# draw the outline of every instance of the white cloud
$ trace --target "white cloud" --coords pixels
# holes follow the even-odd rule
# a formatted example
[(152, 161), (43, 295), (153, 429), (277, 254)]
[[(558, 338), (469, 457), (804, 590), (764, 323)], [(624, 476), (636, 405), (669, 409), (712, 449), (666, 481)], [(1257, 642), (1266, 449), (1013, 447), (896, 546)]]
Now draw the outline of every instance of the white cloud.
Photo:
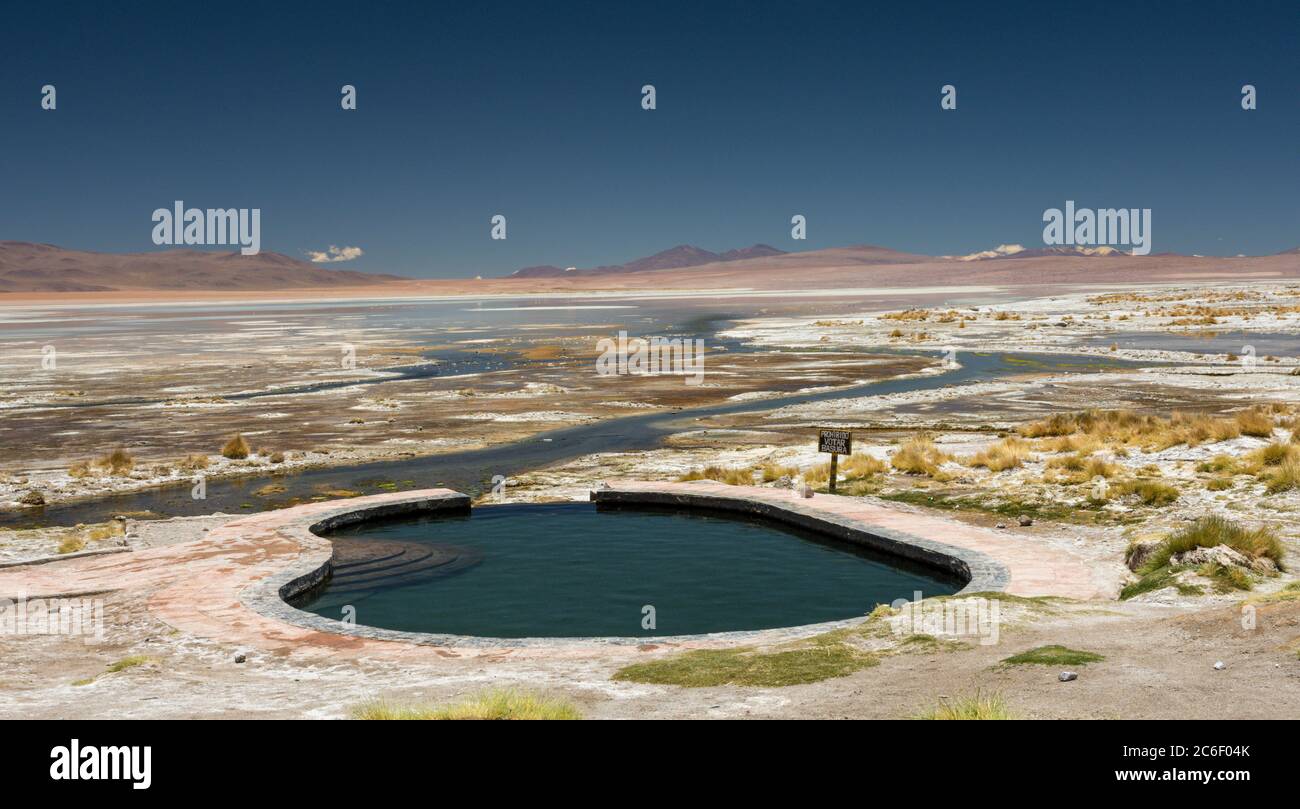
[(364, 251), (360, 247), (350, 246), (340, 247), (332, 245), (325, 251), (305, 251), (312, 263), (328, 263), (350, 261), (362, 256)]

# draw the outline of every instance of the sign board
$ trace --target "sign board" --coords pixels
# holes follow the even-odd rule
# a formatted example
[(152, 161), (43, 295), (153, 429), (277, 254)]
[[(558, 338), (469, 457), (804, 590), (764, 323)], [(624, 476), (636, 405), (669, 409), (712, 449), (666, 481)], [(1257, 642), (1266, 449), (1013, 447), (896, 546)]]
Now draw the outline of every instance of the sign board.
[(852, 452), (851, 443), (852, 439), (851, 432), (847, 430), (820, 429), (818, 452), (848, 455)]

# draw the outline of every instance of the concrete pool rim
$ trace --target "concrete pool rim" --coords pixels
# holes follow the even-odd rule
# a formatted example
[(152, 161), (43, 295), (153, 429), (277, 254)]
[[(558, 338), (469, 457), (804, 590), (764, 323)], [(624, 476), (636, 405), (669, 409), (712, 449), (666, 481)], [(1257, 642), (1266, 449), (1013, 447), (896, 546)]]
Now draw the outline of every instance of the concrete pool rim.
[[(243, 588), (238, 597), (244, 606), (264, 616), (302, 628), (338, 635), (427, 646), (492, 649), (555, 647), (698, 645), (777, 642), (803, 638), (860, 624), (866, 614), (834, 621), (786, 627), (673, 636), (544, 637), (500, 638), (392, 630), (323, 617), (292, 606), (288, 600), (324, 582), (332, 570), (333, 543), (318, 532), (369, 521), (471, 510), (471, 498), (464, 494), (444, 489), (353, 499), (326, 511), (314, 510), (290, 517), (276, 525), (276, 532), (302, 547), (294, 563)], [(738, 491), (734, 495), (690, 490), (690, 484), (665, 484), (647, 488), (601, 488), (592, 491), (590, 499), (597, 503), (668, 506), (745, 514), (805, 529), (922, 564), (967, 581), (954, 595), (1005, 590), (1010, 577), (1007, 567), (985, 553), (822, 512), (800, 502), (775, 503)]]

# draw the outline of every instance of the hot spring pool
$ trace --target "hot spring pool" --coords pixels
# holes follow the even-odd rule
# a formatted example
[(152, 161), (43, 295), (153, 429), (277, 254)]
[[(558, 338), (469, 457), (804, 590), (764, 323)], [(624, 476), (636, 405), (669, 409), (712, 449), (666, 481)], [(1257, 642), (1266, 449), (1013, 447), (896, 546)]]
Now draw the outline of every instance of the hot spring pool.
[[(562, 504), (477, 507), (471, 513), (366, 523), (328, 533), (335, 547), (335, 574), (323, 585), (295, 600), (295, 606), (326, 618), (343, 619), (355, 608), (355, 623), (392, 630), (502, 638), (684, 635), (795, 626), (863, 616), (878, 604), (911, 597), (916, 590), (927, 596), (955, 593), (963, 584), (940, 573), (816, 534), (754, 518), (695, 511)], [(654, 627), (644, 627), (647, 606), (653, 607)]]

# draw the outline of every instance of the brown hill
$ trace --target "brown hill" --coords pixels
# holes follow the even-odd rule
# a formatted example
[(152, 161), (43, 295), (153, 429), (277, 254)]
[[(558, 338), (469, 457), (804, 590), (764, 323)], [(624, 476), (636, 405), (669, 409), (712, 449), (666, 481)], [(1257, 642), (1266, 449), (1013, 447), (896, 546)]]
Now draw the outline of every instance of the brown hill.
[(278, 253), (267, 252), (245, 257), (238, 252), (214, 252), (182, 249), (143, 253), (114, 254), (64, 249), (53, 245), (11, 241), (0, 242), (0, 292), (81, 292), (127, 290), (269, 290), (273, 289), (369, 285), (401, 280), (396, 276), (328, 269)]
[(757, 244), (750, 247), (735, 249), (717, 253), (691, 245), (679, 245), (643, 258), (616, 265), (603, 265), (595, 268), (570, 270), (550, 265), (539, 265), (522, 268), (511, 274), (509, 278), (534, 278), (575, 277), (686, 268), (718, 262), (728, 262), (786, 254), (782, 250), (763, 244)]
[(967, 261), (910, 254), (871, 245), (781, 254), (751, 259), (715, 262), (683, 268), (582, 275), (572, 272), (550, 278), (510, 278), (481, 282), (473, 288), (485, 292), (702, 289), (837, 289), (890, 287), (1013, 286), (1064, 285), (1086, 287), (1107, 284), (1125, 284), (1300, 279), (1300, 256), (1293, 252), (1264, 256), (1226, 258), (1157, 254), (1146, 256), (1118, 255), (1034, 254)]

